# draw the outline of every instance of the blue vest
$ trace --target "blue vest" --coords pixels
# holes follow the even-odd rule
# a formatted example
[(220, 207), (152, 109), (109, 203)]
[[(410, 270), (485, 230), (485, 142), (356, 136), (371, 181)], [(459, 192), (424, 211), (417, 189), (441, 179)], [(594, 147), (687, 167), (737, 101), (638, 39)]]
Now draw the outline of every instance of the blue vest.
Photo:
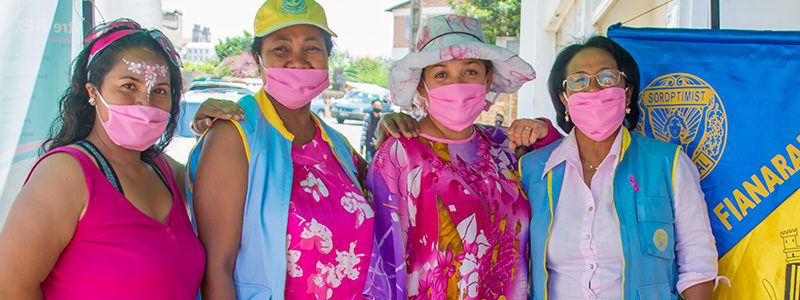
[[(244, 210), (241, 243), (234, 271), (234, 282), (238, 299), (284, 299), (284, 292), (286, 277), (287, 227), (293, 176), (293, 166), (291, 157), (293, 136), (286, 128), (263, 90), (253, 96), (245, 96), (239, 102), (245, 113), (245, 120), (233, 122), (242, 138), (249, 164), (247, 195)], [(345, 172), (360, 190), (361, 186), (357, 179), (357, 169), (352, 159), (352, 148), (344, 136), (321, 121), (312, 112), (312, 117), (319, 126), (323, 138), (329, 145)], [(202, 137), (196, 147), (192, 150), (187, 167), (188, 204), (193, 205), (192, 184), (203, 143)]]
[[(677, 288), (678, 268), (675, 257), (675, 236), (672, 189), (679, 147), (636, 134), (632, 135), (623, 127), (622, 148), (618, 165), (612, 178), (613, 202), (620, 227), (620, 234), (623, 253), (622, 290), (622, 299), (677, 299)], [(558, 141), (524, 156), (519, 161), (522, 184), (531, 203), (532, 214), (530, 244), (532, 289), (528, 299), (544, 300), (548, 299), (547, 251), (554, 213), (562, 188), (565, 166), (565, 161), (543, 175), (545, 165), (552, 152), (562, 141)]]

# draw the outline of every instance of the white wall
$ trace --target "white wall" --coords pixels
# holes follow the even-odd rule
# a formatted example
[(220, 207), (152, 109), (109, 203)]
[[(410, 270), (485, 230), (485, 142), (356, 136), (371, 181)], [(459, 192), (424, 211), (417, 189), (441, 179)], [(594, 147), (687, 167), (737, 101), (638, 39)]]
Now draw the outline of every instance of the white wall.
[(547, 87), (547, 79), (550, 67), (555, 57), (555, 34), (545, 30), (547, 20), (537, 17), (544, 14), (542, 11), (548, 10), (547, 6), (549, 1), (523, 0), (521, 12), (523, 21), (521, 25), (520, 56), (533, 65), (537, 75), (536, 79), (524, 85), (519, 92), (518, 118), (546, 117), (552, 120), (555, 116), (555, 112), (550, 103)]
[[(521, 43), (520, 56), (533, 64), (537, 72), (537, 79), (523, 86), (519, 94), (518, 117), (542, 117), (555, 118), (547, 90), (547, 78), (552, 64), (558, 51), (565, 46), (593, 34), (605, 33), (607, 26), (621, 21), (625, 21), (664, 2), (660, 0), (522, 0)], [(720, 24), (723, 29), (784, 30), (800, 30), (800, 0), (722, 0), (720, 6)], [(635, 27), (666, 27), (670, 25), (683, 28), (710, 28), (710, 0), (679, 0), (671, 3), (637, 19), (625, 25)], [(668, 25), (668, 13), (670, 18), (677, 18), (677, 22)]]
[(710, 6), (706, 0), (680, 0), (679, 5), (679, 18), (680, 27), (704, 29), (710, 28), (711, 23), (710, 20)]
[(399, 60), (405, 56), (410, 52), (410, 49), (406, 47), (401, 47), (403, 48), (393, 48), (392, 51), (392, 60), (395, 61)]
[(748, 29), (771, 30), (800, 30), (800, 0), (725, 0), (720, 2), (720, 27), (724, 29)]

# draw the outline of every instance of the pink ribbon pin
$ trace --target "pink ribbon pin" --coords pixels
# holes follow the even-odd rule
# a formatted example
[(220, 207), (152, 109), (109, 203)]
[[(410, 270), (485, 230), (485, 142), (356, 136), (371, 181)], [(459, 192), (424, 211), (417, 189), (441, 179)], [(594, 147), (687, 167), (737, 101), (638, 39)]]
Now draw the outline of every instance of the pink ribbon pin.
[(629, 182), (633, 185), (634, 192), (638, 192), (640, 188), (636, 182), (634, 176), (631, 175), (629, 178)]

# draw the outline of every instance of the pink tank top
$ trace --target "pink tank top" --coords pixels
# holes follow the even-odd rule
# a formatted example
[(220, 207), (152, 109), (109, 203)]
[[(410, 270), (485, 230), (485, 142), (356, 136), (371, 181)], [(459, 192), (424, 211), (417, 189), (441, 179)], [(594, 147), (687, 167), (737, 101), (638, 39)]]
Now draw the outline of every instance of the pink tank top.
[(191, 226), (183, 200), (175, 183), (171, 168), (163, 157), (159, 156), (153, 161), (165, 178), (172, 193), (173, 203), (165, 225), (143, 213), (135, 207), (112, 185), (89, 157), (78, 149), (62, 147), (51, 151), (41, 158), (60, 152), (68, 153), (78, 161), (84, 173), (89, 197), (84, 217), (78, 223), (72, 239), (63, 251), (50, 273), (41, 286), (45, 299), (179, 299), (194, 300), (197, 296), (204, 270), (205, 256), (203, 249)]

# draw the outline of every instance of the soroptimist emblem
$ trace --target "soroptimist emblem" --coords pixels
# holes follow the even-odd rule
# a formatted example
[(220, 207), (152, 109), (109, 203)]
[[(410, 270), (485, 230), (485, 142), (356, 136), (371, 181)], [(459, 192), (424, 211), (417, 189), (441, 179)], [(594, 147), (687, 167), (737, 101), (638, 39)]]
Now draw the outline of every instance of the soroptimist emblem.
[(286, 14), (290, 14), (295, 15), (304, 14), (307, 12), (306, 1), (304, 0), (282, 0), (282, 11)]
[(660, 140), (680, 145), (697, 166), (702, 179), (709, 175), (720, 161), (726, 145), (727, 131), (727, 116), (721, 99), (714, 89), (702, 79), (694, 75), (685, 73), (673, 73), (658, 77), (648, 84), (640, 94), (639, 106), (641, 111), (638, 131)]
[(654, 244), (659, 251), (665, 251), (668, 245), (669, 239), (668, 235), (664, 229), (657, 229), (654, 234), (653, 236), (653, 240)]

